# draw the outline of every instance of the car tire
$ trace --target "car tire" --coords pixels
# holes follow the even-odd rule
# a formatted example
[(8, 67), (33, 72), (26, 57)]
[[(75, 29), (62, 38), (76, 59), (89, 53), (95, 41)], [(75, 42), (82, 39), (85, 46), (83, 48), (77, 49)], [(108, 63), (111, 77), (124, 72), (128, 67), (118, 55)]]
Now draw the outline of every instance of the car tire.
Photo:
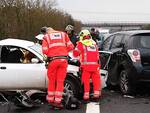
[(64, 89), (64, 93), (71, 92), (72, 92), (75, 97), (78, 97), (79, 93), (79, 88), (78, 90), (79, 86), (78, 88), (79, 85), (73, 80), (68, 78), (68, 79), (65, 80)]
[(135, 87), (130, 76), (129, 75), (129, 70), (122, 70), (120, 74), (119, 84), (120, 88), (120, 89), (122, 93), (122, 94), (126, 95), (124, 94), (129, 94), (130, 95), (134, 93), (135, 89)]

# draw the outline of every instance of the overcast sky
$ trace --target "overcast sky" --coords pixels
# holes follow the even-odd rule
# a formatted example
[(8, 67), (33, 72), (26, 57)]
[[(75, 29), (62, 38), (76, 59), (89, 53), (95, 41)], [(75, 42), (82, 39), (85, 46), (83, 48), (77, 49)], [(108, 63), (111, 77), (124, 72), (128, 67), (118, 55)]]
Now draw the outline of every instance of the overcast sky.
[(57, 0), (57, 7), (67, 12), (73, 16), (73, 18), (80, 20), (83, 22), (95, 22), (114, 21), (120, 21), (139, 22), (150, 22), (150, 0)]

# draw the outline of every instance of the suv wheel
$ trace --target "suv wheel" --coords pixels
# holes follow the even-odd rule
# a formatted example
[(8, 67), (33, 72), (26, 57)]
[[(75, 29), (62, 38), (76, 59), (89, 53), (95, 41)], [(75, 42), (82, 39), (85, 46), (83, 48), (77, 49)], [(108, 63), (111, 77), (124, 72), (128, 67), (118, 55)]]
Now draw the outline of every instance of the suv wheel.
[(121, 92), (124, 94), (129, 94), (133, 93), (133, 87), (131, 83), (131, 81), (129, 77), (129, 73), (128, 70), (123, 70), (122, 72), (121, 70), (120, 77), (119, 84)]

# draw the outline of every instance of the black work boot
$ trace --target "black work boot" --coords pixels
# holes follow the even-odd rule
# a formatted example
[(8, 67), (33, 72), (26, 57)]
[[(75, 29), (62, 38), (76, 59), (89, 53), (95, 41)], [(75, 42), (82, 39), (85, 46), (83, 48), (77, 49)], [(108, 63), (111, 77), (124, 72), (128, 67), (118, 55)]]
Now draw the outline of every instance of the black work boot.
[(99, 102), (100, 101), (100, 97), (92, 97), (90, 98), (91, 102)]
[(64, 107), (62, 103), (55, 103), (53, 104), (54, 108), (54, 109), (59, 110), (63, 109)]
[(83, 99), (82, 103), (85, 104), (87, 104), (91, 101), (88, 99)]
[(55, 107), (53, 102), (49, 102), (48, 105), (48, 106), (50, 109), (54, 109), (54, 107)]

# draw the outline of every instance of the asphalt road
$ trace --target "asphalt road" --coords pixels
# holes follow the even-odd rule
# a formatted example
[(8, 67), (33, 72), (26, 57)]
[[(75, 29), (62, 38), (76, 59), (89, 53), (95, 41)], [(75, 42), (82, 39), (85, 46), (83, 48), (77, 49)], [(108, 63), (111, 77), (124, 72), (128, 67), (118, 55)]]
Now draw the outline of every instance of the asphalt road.
[(31, 108), (27, 108), (29, 109), (25, 108), (25, 109), (15, 107), (14, 105), (10, 105), (10, 107), (7, 105), (0, 106), (0, 113), (71, 113), (69, 112), (76, 113), (86, 113), (86, 106), (82, 106), (81, 109), (73, 110), (69, 110), (65, 109), (61, 110), (55, 110), (49, 109), (48, 105), (46, 104), (48, 103), (45, 103), (39, 107)]
[(103, 97), (100, 103), (101, 113), (149, 113), (150, 111), (150, 87), (143, 87), (145, 88), (140, 87), (137, 92), (136, 95), (132, 96), (126, 95), (121, 95), (121, 93), (117, 90), (111, 90), (105, 89), (103, 92)]
[(82, 104), (80, 109), (74, 110), (69, 110), (65, 109), (58, 111), (60, 110), (53, 110), (49, 109), (49, 108), (46, 102), (45, 102), (38, 107), (25, 109), (21, 109), (16, 107), (12, 104), (9, 105), (7, 104), (0, 103), (0, 113), (71, 113), (69, 112), (74, 113), (149, 113), (150, 111), (150, 92), (149, 90), (150, 88), (141, 88), (138, 93), (134, 96), (122, 95), (121, 94), (118, 90), (114, 90), (104, 89), (102, 93), (103, 96), (102, 97), (100, 101), (100, 104), (95, 104), (91, 103), (87, 105)]

